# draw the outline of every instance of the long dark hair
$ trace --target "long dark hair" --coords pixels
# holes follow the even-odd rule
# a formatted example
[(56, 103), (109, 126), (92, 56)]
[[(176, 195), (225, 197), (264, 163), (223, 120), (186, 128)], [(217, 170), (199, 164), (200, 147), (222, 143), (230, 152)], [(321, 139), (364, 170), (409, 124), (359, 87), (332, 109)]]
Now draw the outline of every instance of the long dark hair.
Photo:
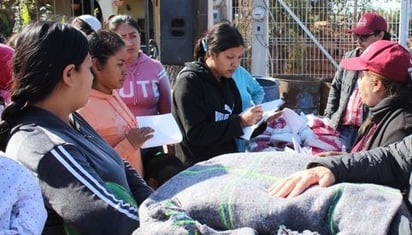
[(45, 99), (55, 88), (61, 80), (63, 71), (67, 65), (74, 64), (76, 70), (79, 70), (82, 63), (88, 54), (89, 49), (86, 36), (81, 32), (68, 24), (49, 21), (42, 21), (33, 23), (25, 27), (18, 36), (13, 63), (13, 82), (11, 100), (2, 113), (2, 119), (0, 123), (0, 149), (5, 150), (7, 143), (10, 130), (15, 124), (16, 120), (24, 113), (28, 106)]
[(244, 46), (244, 41), (242, 36), (235, 26), (225, 22), (221, 23), (215, 25), (206, 33), (204, 37), (198, 39), (195, 44), (194, 51), (194, 59), (204, 61), (207, 56), (207, 52), (213, 52), (217, 54), (228, 49), (241, 46)]

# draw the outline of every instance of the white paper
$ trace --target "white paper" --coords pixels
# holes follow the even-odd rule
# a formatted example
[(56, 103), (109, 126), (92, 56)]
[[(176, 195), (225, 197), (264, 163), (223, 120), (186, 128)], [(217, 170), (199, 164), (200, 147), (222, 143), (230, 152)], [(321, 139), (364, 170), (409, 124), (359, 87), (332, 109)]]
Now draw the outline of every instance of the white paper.
[(274, 114), (285, 102), (285, 101), (281, 99), (277, 99), (272, 101), (260, 104), (257, 106), (261, 106), (263, 111), (262, 119), (261, 119), (255, 124), (251, 126), (244, 127), (243, 130), (243, 135), (240, 137), (247, 140), (249, 140), (250, 139), (253, 132), (262, 122), (267, 120), (267, 118)]
[(146, 141), (140, 148), (146, 148), (165, 145), (178, 143), (182, 141), (182, 135), (176, 121), (171, 113), (166, 114), (157, 115), (149, 116), (140, 116), (136, 117), (137, 122), (139, 127), (151, 127), (154, 131), (154, 136)]

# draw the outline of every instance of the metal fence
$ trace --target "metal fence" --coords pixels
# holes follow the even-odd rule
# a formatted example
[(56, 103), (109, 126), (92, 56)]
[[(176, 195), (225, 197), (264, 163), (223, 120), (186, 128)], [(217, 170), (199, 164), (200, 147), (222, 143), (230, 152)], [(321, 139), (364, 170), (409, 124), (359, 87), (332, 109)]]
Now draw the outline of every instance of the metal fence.
[[(323, 78), (332, 78), (336, 70), (335, 65), (339, 63), (344, 53), (356, 47), (356, 41), (346, 31), (357, 24), (361, 15), (368, 11), (376, 12), (381, 15), (387, 20), (389, 31), (393, 35), (393, 40), (397, 40), (399, 24), (399, 16), (400, 0), (383, 0), (377, 1), (355, 0), (268, 0), (268, 7), (270, 15), (268, 23), (269, 41), (267, 48), (269, 52), (269, 74), (274, 77), (285, 74)], [(251, 0), (234, 0), (233, 11), (236, 22), (243, 30), (243, 33), (250, 49), (251, 34), (246, 28), (251, 26), (250, 10), (252, 5)], [(250, 50), (245, 52), (244, 65), (250, 69)]]
[[(345, 51), (352, 49), (356, 46), (356, 41), (346, 31), (357, 23), (360, 16), (367, 11), (374, 11), (384, 16), (388, 23), (390, 32), (393, 36), (393, 40), (397, 40), (399, 24), (400, 0), (273, 0), (268, 0), (269, 18), (268, 24), (269, 38), (267, 47), (269, 58), (269, 75), (274, 77), (286, 74), (290, 75), (331, 78), (336, 70), (335, 65), (339, 63)], [(234, 20), (245, 36), (245, 40), (248, 46), (243, 63), (245, 67), (250, 69), (251, 59), (251, 24), (252, 20), (250, 16), (252, 0), (232, 0), (233, 14)], [(52, 3), (43, 5), (39, 4), (37, 0), (27, 1), (28, 2), (35, 2), (35, 11), (37, 18), (52, 18), (57, 17), (56, 8), (57, 4), (61, 9), (69, 9), (70, 0), (58, 1), (40, 1)], [(14, 1), (0, 1), (9, 8)], [(14, 26), (20, 22), (16, 21)], [(412, 35), (411, 31), (407, 34)]]

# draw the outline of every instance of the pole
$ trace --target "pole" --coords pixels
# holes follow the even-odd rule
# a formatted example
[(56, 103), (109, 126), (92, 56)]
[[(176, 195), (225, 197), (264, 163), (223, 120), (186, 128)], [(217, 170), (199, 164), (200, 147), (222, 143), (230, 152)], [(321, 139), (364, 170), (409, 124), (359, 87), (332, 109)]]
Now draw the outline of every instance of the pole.
[(252, 7), (252, 39), (251, 41), (252, 45), (251, 68), (251, 74), (256, 77), (268, 77), (268, 40), (268, 14), (269, 10), (268, 4), (268, 0), (253, 0)]
[(410, 0), (402, 0), (401, 3), (400, 15), (399, 30), (398, 34), (399, 36), (398, 41), (402, 46), (407, 47), (407, 43), (409, 27), (409, 20), (410, 12), (409, 14), (410, 6)]

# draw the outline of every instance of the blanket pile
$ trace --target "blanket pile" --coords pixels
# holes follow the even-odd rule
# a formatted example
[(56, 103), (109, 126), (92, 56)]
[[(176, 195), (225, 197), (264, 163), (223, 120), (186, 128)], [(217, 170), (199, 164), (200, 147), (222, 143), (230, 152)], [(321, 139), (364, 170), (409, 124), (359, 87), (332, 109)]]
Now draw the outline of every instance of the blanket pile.
[(400, 191), (389, 187), (370, 184), (359, 184), (343, 183), (324, 188), (313, 186), (299, 196), (291, 199), (269, 196), (267, 189), (279, 180), (299, 170), (305, 169), (306, 163), (314, 158), (309, 156), (279, 152), (263, 152), (261, 153), (238, 153), (219, 156), (207, 161), (199, 163), (187, 169), (171, 179), (151, 195), (140, 207), (140, 228), (133, 234), (184, 234), (280, 234), (285, 228), (305, 234), (333, 234), (337, 233), (350, 234), (386, 234), (394, 218), (403, 203)]

